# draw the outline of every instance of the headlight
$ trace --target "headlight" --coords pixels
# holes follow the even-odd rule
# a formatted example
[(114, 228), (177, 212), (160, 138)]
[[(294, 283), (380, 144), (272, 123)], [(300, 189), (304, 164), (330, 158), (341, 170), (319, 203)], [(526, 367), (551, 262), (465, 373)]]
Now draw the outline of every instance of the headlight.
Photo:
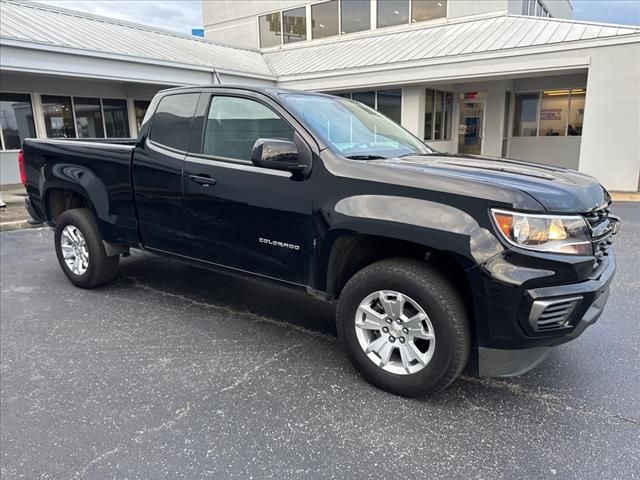
[(591, 239), (589, 229), (584, 218), (580, 216), (564, 216), (516, 213), (502, 210), (492, 209), (491, 214), (498, 231), (509, 243), (522, 248), (539, 251), (580, 255), (592, 255)]

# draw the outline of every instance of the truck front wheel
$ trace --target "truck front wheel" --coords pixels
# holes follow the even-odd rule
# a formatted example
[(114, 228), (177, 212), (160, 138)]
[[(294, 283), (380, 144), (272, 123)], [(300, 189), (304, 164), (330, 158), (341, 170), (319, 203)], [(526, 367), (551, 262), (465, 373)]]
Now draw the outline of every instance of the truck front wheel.
[(71, 282), (78, 287), (89, 289), (108, 283), (117, 275), (119, 263), (119, 256), (108, 257), (92, 213), (86, 208), (66, 210), (57, 219), (55, 231), (55, 247), (58, 260), (62, 269)]
[(458, 291), (444, 275), (426, 262), (412, 259), (390, 259), (375, 263), (365, 268), (353, 276), (342, 291), (337, 308), (337, 329), (349, 357), (357, 369), (369, 382), (387, 391), (409, 397), (417, 397), (442, 390), (451, 383), (465, 366), (469, 356), (470, 346), (470, 328), (464, 303)]

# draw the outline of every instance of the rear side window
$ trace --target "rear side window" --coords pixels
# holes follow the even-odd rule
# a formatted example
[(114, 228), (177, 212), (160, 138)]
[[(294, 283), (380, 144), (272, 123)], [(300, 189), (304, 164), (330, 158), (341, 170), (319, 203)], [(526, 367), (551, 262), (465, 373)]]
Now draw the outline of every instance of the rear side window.
[(186, 152), (188, 149), (191, 125), (199, 97), (199, 93), (170, 95), (162, 98), (153, 116), (149, 140), (161, 145)]
[(250, 99), (234, 97), (216, 96), (211, 100), (206, 126), (203, 153), (212, 156), (251, 161), (251, 153), (256, 140), (263, 138), (293, 140), (294, 132), (293, 128), (272, 110), (261, 103)]

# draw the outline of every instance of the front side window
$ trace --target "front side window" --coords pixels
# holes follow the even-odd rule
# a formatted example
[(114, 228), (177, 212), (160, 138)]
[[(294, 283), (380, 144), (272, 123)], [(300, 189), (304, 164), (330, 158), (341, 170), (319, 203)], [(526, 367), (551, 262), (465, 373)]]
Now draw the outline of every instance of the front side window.
[(371, 26), (371, 4), (370, 0), (342, 0), (340, 4), (341, 12), (341, 33), (343, 34), (369, 30)]
[(334, 36), (339, 33), (338, 22), (339, 22), (338, 13), (338, 0), (329, 0), (331, 1), (312, 5), (311, 10), (312, 39)]
[(447, 0), (412, 0), (411, 17), (412, 23), (439, 18), (446, 17)]
[(372, 109), (359, 103), (335, 96), (291, 94), (283, 94), (283, 98), (318, 136), (337, 153), (345, 157), (355, 159), (386, 158), (412, 154), (431, 153), (429, 148), (393, 121)]
[(184, 152), (188, 150), (192, 120), (199, 97), (199, 93), (189, 93), (185, 94), (170, 95), (163, 97), (153, 115), (149, 140), (164, 146), (169, 147)]
[(214, 96), (211, 102), (205, 129), (203, 153), (208, 155), (250, 162), (253, 147), (257, 139), (263, 138), (293, 140), (294, 132), (293, 128), (268, 107), (254, 100), (237, 97)]
[(30, 94), (20, 94), (0, 93), (0, 109), (1, 145), (3, 150), (9, 150), (20, 149), (23, 141), (26, 138), (36, 137), (31, 100)]
[(307, 26), (306, 21), (306, 8), (304, 7), (294, 9), (285, 11), (282, 13), (283, 17), (283, 42), (286, 44), (306, 40), (306, 30)]
[(105, 120), (106, 134), (107, 138), (126, 138), (130, 137), (127, 105), (126, 100), (114, 99), (103, 99), (103, 107)]
[(74, 97), (74, 103), (76, 125), (76, 129), (78, 138), (104, 138), (104, 133), (102, 111), (99, 98), (92, 98)]
[(44, 95), (41, 98), (47, 138), (75, 138), (76, 136), (73, 118), (72, 106), (71, 101), (71, 97)]
[(280, 45), (281, 43), (281, 33), (282, 33), (280, 12), (270, 14), (261, 16), (260, 15), (259, 20), (260, 48), (265, 48)]
[(379, 28), (409, 23), (409, 13), (410, 5), (409, 0), (385, 0), (377, 2), (377, 26)]

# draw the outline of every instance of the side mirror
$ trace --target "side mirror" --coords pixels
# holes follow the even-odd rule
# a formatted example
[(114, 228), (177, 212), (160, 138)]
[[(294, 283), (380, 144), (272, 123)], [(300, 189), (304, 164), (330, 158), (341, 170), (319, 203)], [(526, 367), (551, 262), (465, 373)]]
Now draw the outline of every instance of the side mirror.
[(277, 170), (288, 171), (296, 175), (306, 172), (307, 166), (299, 162), (299, 154), (297, 144), (291, 141), (267, 138), (261, 138), (256, 141), (253, 147), (251, 158), (254, 165), (259, 167)]

